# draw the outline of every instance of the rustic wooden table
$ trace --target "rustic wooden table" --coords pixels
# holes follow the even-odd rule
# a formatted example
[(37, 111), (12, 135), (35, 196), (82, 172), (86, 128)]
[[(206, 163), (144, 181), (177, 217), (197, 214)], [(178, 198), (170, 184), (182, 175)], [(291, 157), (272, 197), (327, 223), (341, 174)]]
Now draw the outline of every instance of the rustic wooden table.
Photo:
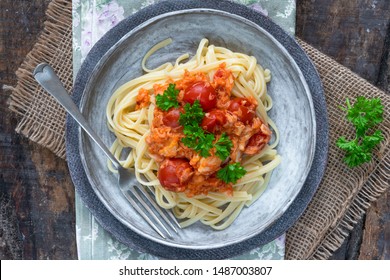
[[(0, 82), (1, 86), (0, 107), (0, 259), (77, 259), (75, 227), (74, 190), (65, 161), (58, 158), (48, 150), (37, 145), (14, 132), (18, 117), (8, 110), (7, 103), (9, 92), (3, 89), (3, 85), (14, 86), (16, 82), (15, 71), (34, 44), (43, 26), (45, 10), (50, 0), (0, 0)], [(371, 1), (367, 0), (302, 0), (297, 2), (297, 35), (380, 88), (390, 93), (390, 0)], [(342, 246), (334, 255), (333, 259), (390, 259), (390, 189), (369, 210), (365, 217), (356, 226)]]

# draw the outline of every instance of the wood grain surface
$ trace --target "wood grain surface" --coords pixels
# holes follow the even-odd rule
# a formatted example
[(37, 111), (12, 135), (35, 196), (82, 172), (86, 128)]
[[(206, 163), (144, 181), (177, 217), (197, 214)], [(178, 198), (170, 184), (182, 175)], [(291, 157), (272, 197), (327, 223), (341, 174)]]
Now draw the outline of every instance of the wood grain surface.
[[(77, 259), (75, 231), (74, 189), (65, 163), (49, 151), (31, 142), (14, 132), (18, 117), (7, 109), (7, 102), (10, 92), (2, 87), (16, 85), (16, 77), (14, 73), (34, 44), (43, 26), (45, 10), (50, 0), (0, 0), (0, 172), (0, 259)], [(297, 35), (372, 83), (390, 93), (390, 61), (389, 57), (390, 33), (390, 0), (367, 1), (331, 0), (297, 0)], [(390, 259), (390, 190), (369, 208), (367, 214), (351, 233), (349, 237), (332, 258), (337, 259)]]
[(14, 132), (17, 122), (17, 116), (8, 110), (7, 101), (10, 92), (3, 90), (3, 85), (16, 85), (16, 77), (14, 73), (36, 41), (45, 19), (45, 13), (49, 0), (34, 0), (28, 1), (0, 0), (0, 82), (1, 86), (0, 105), (0, 211), (0, 259), (77, 259), (75, 229), (74, 190), (65, 161), (61, 160), (48, 150), (37, 145)]

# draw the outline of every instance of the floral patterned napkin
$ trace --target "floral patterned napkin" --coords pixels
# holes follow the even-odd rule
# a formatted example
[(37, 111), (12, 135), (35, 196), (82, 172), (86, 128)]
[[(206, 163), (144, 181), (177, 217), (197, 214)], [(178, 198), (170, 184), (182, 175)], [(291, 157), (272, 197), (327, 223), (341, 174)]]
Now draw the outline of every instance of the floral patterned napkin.
[[(107, 31), (113, 27), (120, 21), (141, 9), (160, 0), (73, 0), (73, 65), (75, 76), (79, 69), (82, 62), (92, 47)], [(86, 207), (76, 193), (76, 229), (78, 253), (79, 259), (158, 259), (158, 257), (131, 249), (117, 241), (111, 234), (103, 229), (94, 218)], [(235, 1), (244, 4), (269, 17), (283, 28), (290, 34), (294, 34), (295, 30), (295, 18), (296, 0), (233, 0)], [(234, 258), (235, 259), (284, 259), (285, 236), (283, 235), (270, 243)]]

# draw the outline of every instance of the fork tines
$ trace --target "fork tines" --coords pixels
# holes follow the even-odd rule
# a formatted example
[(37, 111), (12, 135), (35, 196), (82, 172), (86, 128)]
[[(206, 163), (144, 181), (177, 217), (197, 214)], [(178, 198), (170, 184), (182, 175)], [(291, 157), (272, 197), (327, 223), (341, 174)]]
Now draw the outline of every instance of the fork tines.
[[(125, 194), (126, 197), (133, 207), (145, 220), (160, 236), (166, 239), (165, 233), (172, 238), (173, 236), (171, 230), (178, 234), (177, 228), (181, 228), (180, 224), (179, 224), (171, 211), (163, 209), (158, 205), (153, 197), (155, 192), (144, 186), (130, 186), (130, 187)], [(148, 192), (150, 191), (152, 195)]]

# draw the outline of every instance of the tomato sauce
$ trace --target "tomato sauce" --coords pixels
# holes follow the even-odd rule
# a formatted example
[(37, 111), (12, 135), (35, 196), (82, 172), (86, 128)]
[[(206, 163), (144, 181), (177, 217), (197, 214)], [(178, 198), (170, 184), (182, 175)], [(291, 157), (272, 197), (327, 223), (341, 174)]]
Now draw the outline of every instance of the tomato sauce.
[(142, 108), (148, 107), (150, 103), (150, 98), (149, 91), (145, 89), (141, 88), (137, 96), (136, 103), (136, 108), (134, 109), (138, 110)]
[[(189, 197), (210, 192), (221, 192), (231, 195), (233, 190), (232, 184), (224, 182), (216, 177), (216, 173), (228, 162), (241, 162), (243, 155), (253, 155), (259, 153), (270, 140), (271, 132), (266, 124), (255, 114), (257, 103), (254, 98), (237, 98), (230, 95), (235, 81), (231, 71), (227, 70), (225, 64), (221, 64), (211, 80), (202, 72), (185, 72), (183, 78), (177, 81), (169, 81), (165, 84), (155, 84), (152, 92), (146, 94), (142, 88), (137, 98), (137, 106), (142, 107), (151, 101), (144, 96), (163, 94), (170, 83), (175, 83), (175, 88), (180, 91), (178, 95), (179, 108), (172, 108), (167, 111), (163, 111), (156, 106), (150, 134), (146, 139), (149, 154), (159, 164), (158, 179), (165, 189), (176, 192), (183, 192)], [(179, 122), (180, 114), (184, 112), (184, 106), (187, 102), (192, 104), (198, 99), (205, 115), (199, 126), (209, 133), (213, 133), (215, 137), (214, 142), (218, 141), (222, 134), (226, 132), (233, 145), (229, 157), (223, 161), (216, 154), (215, 147), (210, 150), (210, 155), (206, 158), (202, 157), (194, 150), (184, 145), (181, 139), (185, 137), (182, 127)]]

